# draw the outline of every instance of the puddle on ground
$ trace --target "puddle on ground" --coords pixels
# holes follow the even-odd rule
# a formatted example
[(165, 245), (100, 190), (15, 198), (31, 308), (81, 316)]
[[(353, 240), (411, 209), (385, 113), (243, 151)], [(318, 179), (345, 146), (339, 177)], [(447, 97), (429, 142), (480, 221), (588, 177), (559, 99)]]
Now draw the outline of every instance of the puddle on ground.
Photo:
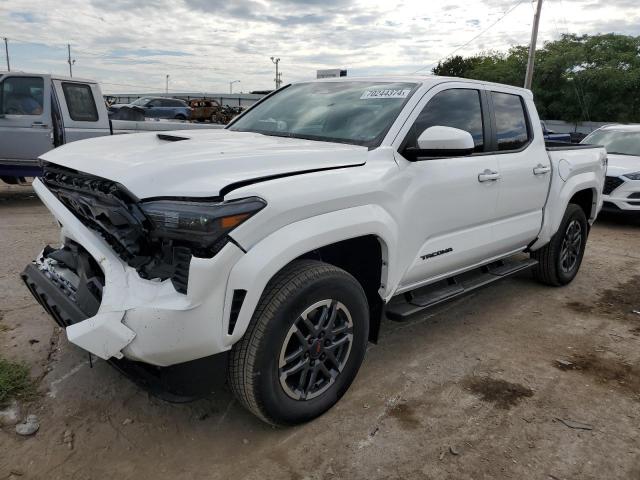
[(578, 301), (572, 301), (565, 304), (568, 308), (578, 313), (583, 314), (591, 313), (610, 316), (621, 319), (640, 322), (640, 316), (632, 311), (640, 311), (640, 275), (636, 275), (627, 281), (619, 284), (615, 288), (603, 290), (594, 304), (589, 304)]
[(640, 393), (640, 368), (623, 362), (614, 358), (606, 358), (591, 354), (589, 355), (577, 355), (572, 357), (565, 361), (555, 361), (554, 366), (559, 369), (565, 371), (574, 371), (582, 373), (591, 377), (603, 384), (615, 385), (634, 394)]
[(480, 397), (484, 401), (492, 403), (498, 408), (503, 409), (509, 409), (517, 404), (524, 398), (533, 396), (533, 391), (529, 388), (519, 384), (511, 383), (501, 379), (494, 379), (490, 377), (467, 377), (463, 383), (464, 387)]

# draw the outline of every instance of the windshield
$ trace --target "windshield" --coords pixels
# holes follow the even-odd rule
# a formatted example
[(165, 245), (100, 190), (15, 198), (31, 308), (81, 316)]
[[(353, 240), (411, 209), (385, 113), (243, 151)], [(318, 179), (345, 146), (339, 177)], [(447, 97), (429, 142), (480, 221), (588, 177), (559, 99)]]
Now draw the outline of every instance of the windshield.
[(594, 132), (585, 138), (582, 143), (595, 144), (600, 145), (605, 147), (608, 153), (617, 154), (640, 156), (640, 131), (636, 132), (609, 130), (599, 130)]
[(143, 97), (136, 100), (131, 103), (133, 105), (139, 106), (143, 106), (147, 104), (151, 99), (150, 97)]
[(347, 143), (377, 147), (417, 85), (413, 83), (405, 83), (342, 81), (340, 82), (320, 82), (297, 84), (289, 86), (255, 106), (230, 126), (230, 130), (262, 133), (268, 135), (283, 136), (323, 141)]

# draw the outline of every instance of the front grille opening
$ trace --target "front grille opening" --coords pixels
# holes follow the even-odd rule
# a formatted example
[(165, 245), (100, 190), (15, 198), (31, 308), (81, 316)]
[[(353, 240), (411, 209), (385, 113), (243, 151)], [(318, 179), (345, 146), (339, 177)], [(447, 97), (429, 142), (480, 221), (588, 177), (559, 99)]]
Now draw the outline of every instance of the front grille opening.
[(228, 328), (228, 333), (229, 335), (233, 334), (240, 310), (246, 296), (247, 290), (237, 289), (234, 292), (232, 300), (231, 309)]

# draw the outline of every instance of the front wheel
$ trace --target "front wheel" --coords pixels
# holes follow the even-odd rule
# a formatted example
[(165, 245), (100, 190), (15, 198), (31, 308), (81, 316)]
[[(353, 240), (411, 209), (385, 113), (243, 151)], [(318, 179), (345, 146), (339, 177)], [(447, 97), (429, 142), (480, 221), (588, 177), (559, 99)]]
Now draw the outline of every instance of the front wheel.
[(584, 254), (588, 233), (588, 224), (584, 212), (580, 206), (573, 204), (569, 204), (559, 228), (549, 243), (540, 249), (531, 253), (531, 257), (539, 262), (533, 269), (534, 277), (541, 282), (553, 286), (561, 286), (570, 283), (578, 273)]
[(276, 425), (293, 425), (313, 419), (332, 407), (346, 391), (355, 377), (364, 357), (368, 336), (368, 305), (364, 291), (356, 279), (340, 268), (314, 260), (294, 261), (274, 277), (267, 285), (244, 337), (231, 349), (228, 376), (230, 385), (235, 395), (244, 406), (266, 422)]

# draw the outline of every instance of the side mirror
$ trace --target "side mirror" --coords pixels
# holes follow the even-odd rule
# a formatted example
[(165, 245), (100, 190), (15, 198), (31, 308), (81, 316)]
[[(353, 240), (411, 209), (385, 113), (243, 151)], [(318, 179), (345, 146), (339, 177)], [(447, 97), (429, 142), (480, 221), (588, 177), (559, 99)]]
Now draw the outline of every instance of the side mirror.
[(475, 146), (473, 138), (469, 132), (455, 128), (443, 126), (434, 126), (426, 129), (417, 139), (418, 148), (409, 147), (405, 151), (408, 156), (414, 160), (420, 157), (453, 157), (470, 155), (473, 151)]

